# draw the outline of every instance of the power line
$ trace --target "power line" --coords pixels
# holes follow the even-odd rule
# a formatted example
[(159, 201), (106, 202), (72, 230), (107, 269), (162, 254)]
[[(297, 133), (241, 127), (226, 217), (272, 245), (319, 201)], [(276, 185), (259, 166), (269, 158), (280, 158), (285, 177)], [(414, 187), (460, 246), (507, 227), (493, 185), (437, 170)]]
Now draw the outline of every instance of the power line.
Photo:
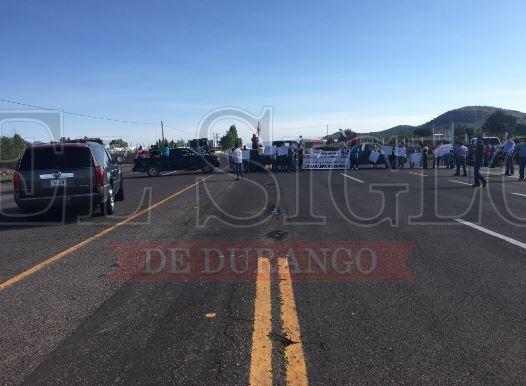
[[(63, 110), (63, 113), (66, 114), (81, 117), (108, 121), (131, 124), (146, 125), (155, 125), (151, 122), (146, 122), (125, 120), (102, 117), (85, 114), (72, 112)], [(51, 111), (58, 111), (55, 109), (24, 103), (0, 98), (0, 102), (3, 102), (22, 106)], [(178, 129), (171, 127), (164, 127), (167, 129), (172, 130), (191, 135), (196, 134), (184, 130)]]
[[(110, 118), (97, 116), (86, 114), (67, 111), (61, 110), (65, 114), (80, 117), (114, 122), (121, 123), (143, 125), (153, 125), (156, 123), (116, 119)], [(0, 102), (3, 102), (31, 108), (44, 110), (51, 111), (55, 111), (60, 110), (51, 108), (34, 105), (0, 98)], [(314, 128), (318, 128), (320, 125), (314, 125), (312, 126), (299, 127), (289, 128), (282, 128), (278, 131), (287, 131), (307, 129)], [(197, 135), (195, 132), (191, 132), (171, 127), (164, 126), (164, 129), (176, 131), (193, 136)]]
[[(94, 119), (110, 121), (122, 123), (136, 124), (147, 125), (151, 125), (154, 123), (148, 122), (132, 121), (102, 117), (85, 114), (78, 113), (66, 111), (63, 111), (64, 114)], [(1, 102), (3, 102), (22, 106), (51, 111), (55, 111), (59, 109), (54, 109), (23, 103), (4, 99), (0, 99)]]
[(195, 132), (191, 132), (180, 129), (175, 128), (171, 127), (164, 126), (164, 129), (167, 130), (171, 130), (178, 131), (182, 133), (192, 135), (190, 136), (195, 136), (196, 134)]

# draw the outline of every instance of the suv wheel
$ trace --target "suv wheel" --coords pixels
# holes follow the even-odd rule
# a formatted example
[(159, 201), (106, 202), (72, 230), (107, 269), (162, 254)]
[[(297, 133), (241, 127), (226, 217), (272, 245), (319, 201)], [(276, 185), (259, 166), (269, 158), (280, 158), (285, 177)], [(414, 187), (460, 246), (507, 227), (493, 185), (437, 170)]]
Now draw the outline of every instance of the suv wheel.
[(121, 183), (119, 189), (119, 190), (115, 196), (115, 201), (117, 201), (119, 202), (124, 200), (124, 183), (122, 179), (121, 178)]
[(209, 173), (213, 172), (213, 168), (209, 163), (205, 163), (202, 168), (202, 171), (205, 173)]
[(115, 199), (113, 193), (113, 189), (109, 188), (108, 192), (108, 196), (105, 203), (100, 204), (101, 210), (102, 215), (111, 215), (114, 213), (115, 203)]
[(158, 166), (150, 166), (147, 171), (147, 174), (151, 177), (155, 177), (159, 176), (160, 172), (160, 170)]

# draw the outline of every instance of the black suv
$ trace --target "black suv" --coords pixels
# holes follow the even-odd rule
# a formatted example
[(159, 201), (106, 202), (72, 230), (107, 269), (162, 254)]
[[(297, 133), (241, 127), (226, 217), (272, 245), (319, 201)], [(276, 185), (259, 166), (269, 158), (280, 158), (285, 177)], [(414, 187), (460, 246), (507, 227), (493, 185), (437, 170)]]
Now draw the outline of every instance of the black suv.
[(123, 201), (124, 195), (122, 173), (105, 148), (101, 144), (94, 142), (73, 142), (69, 143), (56, 143), (36, 145), (27, 148), (21, 158), (14, 175), (14, 197), (18, 206), (26, 212), (45, 211), (53, 207), (63, 207), (92, 208), (99, 206), (102, 213), (109, 215), (114, 212), (115, 201)]
[(205, 173), (210, 173), (214, 171), (214, 167), (219, 167), (220, 163), (217, 155), (196, 153), (193, 149), (187, 148), (171, 148), (168, 156), (156, 156), (148, 158), (139, 159), (135, 159), (133, 170), (135, 172), (146, 172), (150, 176), (155, 177), (160, 175), (161, 171), (166, 171), (187, 170), (191, 171), (200, 169)]

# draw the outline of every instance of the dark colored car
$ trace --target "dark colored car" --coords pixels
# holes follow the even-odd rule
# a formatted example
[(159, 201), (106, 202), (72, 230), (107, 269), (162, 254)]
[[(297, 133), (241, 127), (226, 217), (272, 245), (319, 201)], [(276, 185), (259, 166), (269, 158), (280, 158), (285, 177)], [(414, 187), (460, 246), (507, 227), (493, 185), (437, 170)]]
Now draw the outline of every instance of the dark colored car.
[(25, 211), (43, 211), (58, 206), (62, 207), (93, 208), (98, 206), (103, 214), (113, 214), (116, 201), (123, 201), (124, 195), (122, 173), (105, 148), (96, 142), (74, 142), (72, 143), (57, 143), (37, 145), (32, 146), (25, 150), (19, 162), (14, 175), (14, 197), (18, 206)]
[[(371, 142), (367, 142), (357, 145), (361, 147), (360, 148), (359, 158), (358, 160), (359, 164), (370, 164), (369, 158), (372, 151), (379, 151), (381, 150), (380, 146)], [(384, 156), (380, 155), (377, 162), (379, 164), (383, 164), (384, 162)]]
[(188, 141), (187, 146), (189, 148), (200, 154), (209, 154), (213, 153), (213, 141), (209, 140), (206, 138), (202, 138), (200, 139), (195, 139)]
[(220, 163), (218, 158), (216, 155), (208, 154), (201, 154), (196, 152), (190, 148), (171, 148), (168, 156), (162, 156), (146, 158), (138, 158), (134, 160), (133, 172), (146, 172), (150, 176), (159, 176), (161, 171), (190, 170), (197, 170), (201, 169), (204, 173), (211, 173), (214, 169), (214, 167), (219, 167)]
[(299, 147), (299, 142), (294, 140), (278, 140), (272, 142), (272, 146), (280, 147), (285, 146), (287, 147), (292, 146), (294, 149), (298, 149)]

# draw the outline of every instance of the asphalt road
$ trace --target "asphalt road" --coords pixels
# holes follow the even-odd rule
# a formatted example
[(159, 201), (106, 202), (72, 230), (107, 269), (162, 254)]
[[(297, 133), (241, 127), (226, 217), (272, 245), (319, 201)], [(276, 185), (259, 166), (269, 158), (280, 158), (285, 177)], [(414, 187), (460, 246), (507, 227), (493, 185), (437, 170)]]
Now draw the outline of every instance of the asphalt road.
[[(232, 175), (219, 171), (211, 175), (178, 172), (152, 179), (142, 174), (126, 173), (124, 202), (118, 203), (114, 218), (48, 215), (26, 220), (8, 195), (1, 193), (0, 240), (0, 384), (75, 383), (275, 384), (452, 383), (523, 383), (526, 375), (526, 183), (494, 173), (485, 189), (471, 188), (467, 177), (453, 177), (451, 170), (404, 170), (364, 169), (357, 171), (317, 171), (297, 173), (249, 173), (243, 181), (235, 181)], [(156, 266), (145, 269), (145, 256), (169, 256), (176, 247), (182, 255), (156, 272)], [(237, 266), (249, 252), (242, 248), (268, 248), (276, 253), (248, 259), (250, 268), (245, 272)], [(214, 257), (213, 250), (225, 251), (223, 268), (212, 258), (205, 269), (201, 253), (206, 250)], [(309, 247), (319, 259), (305, 259), (295, 253)], [(185, 260), (184, 249), (192, 251)]]

